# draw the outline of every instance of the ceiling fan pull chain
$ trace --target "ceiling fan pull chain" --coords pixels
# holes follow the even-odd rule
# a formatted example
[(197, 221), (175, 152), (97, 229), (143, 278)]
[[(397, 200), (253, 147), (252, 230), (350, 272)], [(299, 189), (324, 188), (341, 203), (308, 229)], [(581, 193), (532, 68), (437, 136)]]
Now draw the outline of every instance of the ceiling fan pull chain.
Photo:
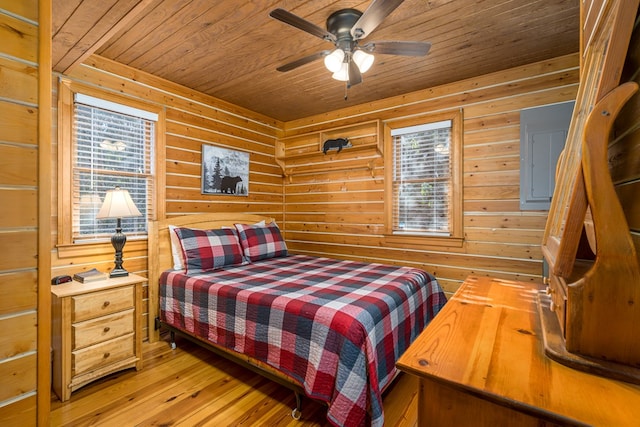
[(349, 86), (348, 82), (345, 82), (345, 89), (344, 100), (346, 101), (348, 98), (348, 90)]

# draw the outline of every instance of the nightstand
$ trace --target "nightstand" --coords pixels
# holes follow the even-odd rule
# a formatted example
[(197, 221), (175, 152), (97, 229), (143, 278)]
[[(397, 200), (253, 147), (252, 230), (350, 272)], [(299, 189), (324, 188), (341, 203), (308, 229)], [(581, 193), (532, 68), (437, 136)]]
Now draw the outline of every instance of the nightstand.
[(125, 277), (112, 278), (87, 283), (71, 282), (51, 287), (52, 297), (53, 390), (62, 402), (69, 399), (72, 392), (92, 381), (117, 371), (133, 367), (137, 370), (142, 369), (141, 337), (142, 293), (142, 284), (148, 280), (141, 276), (130, 274)]

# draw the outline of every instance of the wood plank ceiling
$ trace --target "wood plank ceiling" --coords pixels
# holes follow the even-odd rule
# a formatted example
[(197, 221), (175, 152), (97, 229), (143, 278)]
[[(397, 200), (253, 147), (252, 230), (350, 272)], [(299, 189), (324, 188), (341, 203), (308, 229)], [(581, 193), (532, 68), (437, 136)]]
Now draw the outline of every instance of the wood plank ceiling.
[(427, 41), (432, 43), (431, 52), (424, 58), (377, 55), (373, 66), (364, 76), (364, 82), (349, 89), (346, 101), (345, 84), (333, 79), (320, 60), (285, 73), (275, 71), (278, 66), (319, 51), (332, 48), (331, 44), (269, 17), (269, 12), (279, 6), (324, 28), (326, 19), (334, 11), (345, 8), (355, 8), (363, 12), (371, 2), (352, 0), (261, 0), (257, 1), (165, 0), (53, 0), (53, 62), (55, 71), (67, 72), (94, 53), (277, 119), (287, 121), (465, 79), (578, 51), (579, 37), (579, 0), (405, 0), (365, 41), (384, 40)]

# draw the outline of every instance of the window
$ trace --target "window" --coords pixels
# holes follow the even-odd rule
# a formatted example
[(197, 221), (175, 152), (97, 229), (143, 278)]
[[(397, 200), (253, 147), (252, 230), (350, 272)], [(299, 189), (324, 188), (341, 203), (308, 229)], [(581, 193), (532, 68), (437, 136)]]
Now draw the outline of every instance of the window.
[(393, 236), (417, 236), (448, 240), (462, 238), (461, 181), (461, 147), (462, 143), (461, 120), (461, 113), (457, 112), (387, 123), (385, 152), (388, 153), (386, 166), (386, 189), (387, 233)]
[(62, 128), (60, 132), (61, 160), (59, 164), (61, 186), (59, 214), (62, 218), (70, 218), (70, 221), (58, 221), (63, 224), (59, 230), (59, 245), (108, 240), (114, 231), (116, 219), (96, 219), (107, 190), (119, 187), (128, 190), (138, 210), (142, 213), (141, 217), (127, 218), (122, 221), (122, 228), (127, 237), (147, 236), (147, 222), (154, 217), (154, 188), (156, 184), (154, 173), (154, 154), (156, 145), (158, 113), (106, 99), (107, 95), (103, 97), (86, 95), (61, 84), (60, 123)]

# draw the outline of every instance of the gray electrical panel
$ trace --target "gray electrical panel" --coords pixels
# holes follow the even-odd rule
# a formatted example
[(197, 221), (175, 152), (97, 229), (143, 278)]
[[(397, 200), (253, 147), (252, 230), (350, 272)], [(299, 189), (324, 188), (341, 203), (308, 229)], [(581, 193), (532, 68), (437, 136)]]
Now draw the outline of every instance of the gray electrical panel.
[(565, 144), (575, 102), (559, 103), (522, 110), (520, 114), (520, 210), (548, 210), (555, 186), (555, 175), (558, 158)]

